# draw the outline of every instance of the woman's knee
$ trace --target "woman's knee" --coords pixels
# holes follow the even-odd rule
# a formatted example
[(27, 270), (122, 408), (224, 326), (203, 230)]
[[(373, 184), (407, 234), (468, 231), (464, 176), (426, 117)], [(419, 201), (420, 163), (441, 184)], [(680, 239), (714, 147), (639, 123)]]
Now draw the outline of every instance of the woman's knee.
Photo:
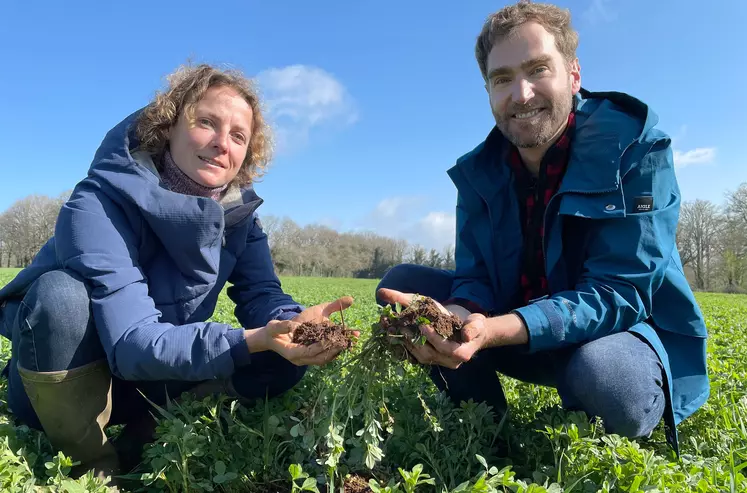
[(81, 366), (104, 357), (92, 317), (89, 291), (85, 283), (78, 275), (66, 270), (55, 270), (41, 275), (32, 285), (24, 297), (17, 320), (19, 332), (19, 362), (22, 367), (35, 371), (60, 371)]

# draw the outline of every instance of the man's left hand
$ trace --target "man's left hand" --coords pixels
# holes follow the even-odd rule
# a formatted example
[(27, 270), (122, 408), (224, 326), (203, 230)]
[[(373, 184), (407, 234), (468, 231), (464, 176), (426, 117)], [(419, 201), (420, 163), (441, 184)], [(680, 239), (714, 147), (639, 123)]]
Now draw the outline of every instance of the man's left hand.
[(471, 359), (479, 350), (500, 345), (517, 345), (526, 343), (528, 339), (528, 334), (521, 318), (514, 314), (491, 318), (487, 318), (481, 314), (471, 314), (462, 329), (462, 344), (444, 338), (440, 335), (430, 326), (421, 326), (421, 333), (426, 337), (427, 343), (423, 345), (409, 342), (405, 343), (408, 350), (421, 364), (437, 365), (455, 369)]
[(468, 317), (466, 327), (471, 327), (470, 340), (463, 339), (465, 335), (462, 331), (463, 343), (459, 343), (446, 339), (435, 331), (431, 326), (424, 325), (419, 328), (427, 340), (426, 344), (406, 342), (407, 350), (422, 364), (443, 366), (448, 368), (455, 369), (471, 359), (484, 345), (487, 340), (487, 333), (481, 321), (486, 318), (480, 314), (473, 314)]

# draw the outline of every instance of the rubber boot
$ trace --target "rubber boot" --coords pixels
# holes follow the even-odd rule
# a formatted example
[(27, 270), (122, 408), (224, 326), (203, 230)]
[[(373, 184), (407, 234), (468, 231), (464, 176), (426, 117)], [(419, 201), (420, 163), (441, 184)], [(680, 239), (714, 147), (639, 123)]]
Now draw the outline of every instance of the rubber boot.
[(119, 475), (119, 463), (116, 451), (106, 436), (104, 429), (110, 419), (112, 407), (112, 378), (106, 361), (102, 360), (71, 370), (48, 372), (36, 372), (17, 367), (29, 399), (52, 446), (81, 464), (71, 471), (71, 477), (79, 476), (92, 469), (96, 475), (101, 477)]

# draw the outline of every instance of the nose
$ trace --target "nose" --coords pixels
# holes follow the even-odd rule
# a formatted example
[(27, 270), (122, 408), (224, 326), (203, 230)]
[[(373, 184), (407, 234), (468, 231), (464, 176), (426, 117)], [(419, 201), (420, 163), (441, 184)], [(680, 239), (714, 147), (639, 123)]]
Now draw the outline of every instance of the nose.
[(228, 151), (229, 132), (227, 131), (220, 130), (215, 133), (213, 141), (213, 145), (222, 155)]
[(512, 90), (512, 97), (513, 101), (519, 103), (524, 104), (534, 97), (533, 88), (530, 82), (523, 78), (517, 78)]

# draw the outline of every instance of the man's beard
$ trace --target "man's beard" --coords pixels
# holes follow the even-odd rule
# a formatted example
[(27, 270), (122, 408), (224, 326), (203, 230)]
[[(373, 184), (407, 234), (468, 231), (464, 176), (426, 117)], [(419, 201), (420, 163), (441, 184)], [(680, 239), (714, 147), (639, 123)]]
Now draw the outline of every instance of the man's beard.
[[(569, 92), (552, 100), (536, 99), (525, 105), (511, 104), (507, 113), (501, 115), (493, 111), (497, 126), (503, 135), (514, 145), (519, 148), (533, 148), (545, 145), (557, 134), (559, 129), (567, 122), (568, 116), (572, 108), (572, 94)], [(527, 119), (527, 123), (514, 119), (512, 115), (519, 113), (525, 113), (542, 107), (542, 112), (538, 117)], [(532, 124), (527, 124), (533, 120), (539, 120)]]

